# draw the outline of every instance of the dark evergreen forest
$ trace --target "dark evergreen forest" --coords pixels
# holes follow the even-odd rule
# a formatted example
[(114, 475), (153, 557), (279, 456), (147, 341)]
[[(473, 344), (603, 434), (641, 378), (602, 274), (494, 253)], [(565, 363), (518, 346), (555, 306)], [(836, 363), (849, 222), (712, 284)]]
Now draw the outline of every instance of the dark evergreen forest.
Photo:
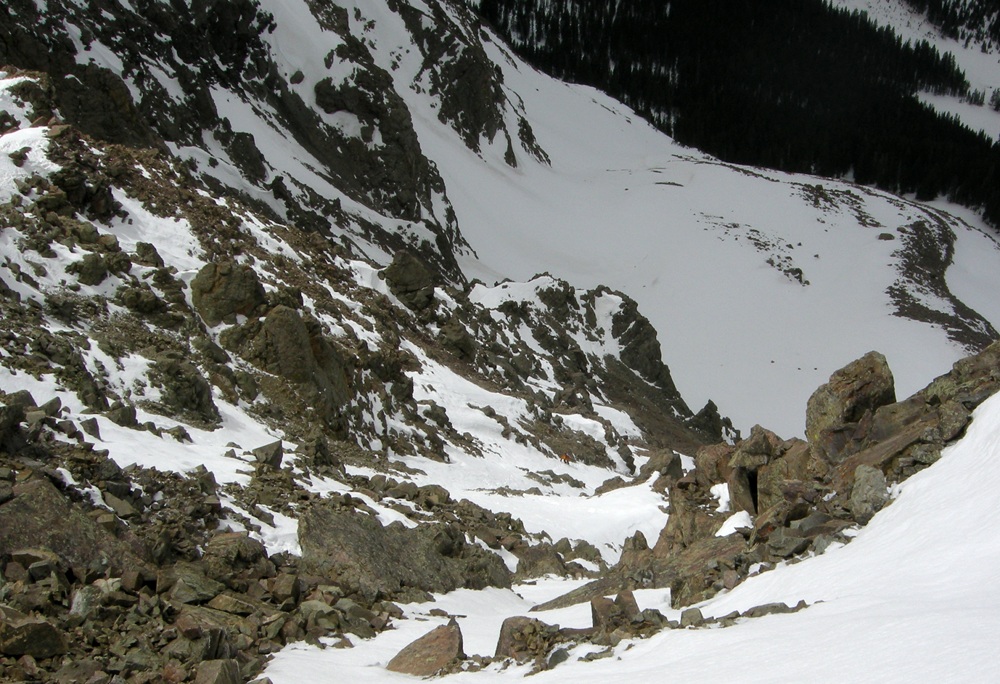
[(945, 36), (958, 40), (966, 40), (973, 39), (1000, 47), (1000, 0), (905, 0), (908, 5), (927, 16), (929, 20), (940, 28)]
[(683, 143), (702, 149), (727, 161), (830, 176), (852, 176), (858, 182), (928, 199), (941, 195), (982, 210), (992, 225), (1000, 227), (1000, 145), (923, 105), (914, 96), (918, 90), (967, 96), (968, 83), (950, 55), (942, 55), (926, 42), (909, 45), (888, 29), (879, 29), (862, 14), (833, 9), (820, 0), (627, 0), (480, 0), (479, 13), (531, 63), (559, 78), (595, 86), (618, 98)]

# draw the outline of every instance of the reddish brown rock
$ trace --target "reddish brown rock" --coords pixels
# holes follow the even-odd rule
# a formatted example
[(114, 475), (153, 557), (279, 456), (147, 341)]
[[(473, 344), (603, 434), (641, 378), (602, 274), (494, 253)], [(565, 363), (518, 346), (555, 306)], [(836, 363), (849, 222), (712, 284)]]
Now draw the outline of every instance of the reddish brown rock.
[(417, 676), (433, 676), (456, 660), (464, 659), (462, 633), (456, 620), (451, 620), (449, 624), (440, 626), (403, 648), (387, 665), (387, 670)]

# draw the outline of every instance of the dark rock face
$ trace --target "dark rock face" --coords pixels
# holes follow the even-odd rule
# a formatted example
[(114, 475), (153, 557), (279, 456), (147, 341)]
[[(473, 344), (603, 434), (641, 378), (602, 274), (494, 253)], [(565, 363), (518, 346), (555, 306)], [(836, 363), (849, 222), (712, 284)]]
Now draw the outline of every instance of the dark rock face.
[(209, 264), (201, 269), (191, 284), (193, 305), (209, 326), (217, 325), (222, 322), (235, 323), (235, 315), (251, 316), (258, 307), (266, 301), (265, 291), (253, 269), (247, 266), (227, 261), (215, 264)]
[(155, 146), (157, 139), (146, 120), (133, 101), (129, 89), (117, 74), (93, 64), (75, 66), (72, 75), (56, 81), (59, 111), (89, 136), (110, 142), (145, 147)]
[(475, 361), (477, 350), (477, 343), (458, 317), (451, 318), (441, 329), (441, 340), (444, 347), (453, 353), (460, 359), (471, 363)]
[(839, 463), (830, 476), (834, 487), (839, 491), (848, 491), (860, 465), (870, 465), (882, 471), (889, 482), (898, 482), (937, 460), (944, 445), (961, 436), (971, 417), (971, 411), (1000, 388), (1000, 342), (994, 342), (980, 353), (958, 361), (950, 372), (936, 379), (923, 390), (903, 401), (878, 408), (869, 420), (862, 421), (855, 430), (850, 446), (837, 455)]
[(456, 621), (452, 620), (449, 624), (440, 626), (406, 646), (385, 667), (391, 671), (414, 676), (427, 677), (436, 675), (455, 661), (465, 659), (461, 629)]
[(143, 567), (146, 550), (136, 541), (126, 543), (76, 509), (46, 480), (36, 479), (14, 486), (12, 499), (0, 506), (0, 555), (8, 554), (18, 549), (41, 546), (55, 553), (70, 567), (102, 572), (106, 569), (119, 569)]
[(59, 629), (43, 618), (26, 616), (11, 608), (0, 605), (0, 653), (11, 656), (30, 656), (34, 658), (48, 658), (68, 652), (68, 644), (65, 636)]
[(631, 591), (623, 591), (613, 600), (603, 596), (594, 597), (591, 601), (591, 608), (593, 628), (599, 633), (610, 634), (623, 627), (629, 626), (633, 621), (641, 620), (641, 613)]
[(431, 93), (438, 96), (441, 102), (439, 117), (460, 133), (469, 149), (479, 152), (482, 138), (492, 142), (500, 131), (506, 133), (509, 147), (511, 138), (504, 129), (503, 112), (504, 94), (502, 88), (502, 74), (489, 59), (478, 40), (469, 38), (467, 26), (472, 18), (465, 12), (458, 13), (459, 21), (465, 21), (466, 27), (455, 21), (457, 7), (449, 7), (450, 13), (438, 2), (429, 3), (434, 23), (428, 22), (422, 12), (401, 2), (394, 2), (391, 6), (403, 19), (421, 50), (431, 84)]
[(393, 260), (383, 273), (391, 292), (408, 307), (416, 311), (424, 310), (432, 304), (434, 295), (434, 289), (437, 284), (437, 279), (435, 275), (423, 261), (409, 252), (401, 251), (395, 254)]
[(498, 556), (466, 543), (463, 534), (453, 527), (442, 525), (421, 526), (410, 531), (397, 523), (384, 528), (375, 518), (366, 515), (338, 512), (322, 506), (314, 506), (300, 517), (299, 538), (302, 549), (302, 567), (307, 572), (327, 578), (348, 592), (373, 598), (381, 596), (392, 597), (404, 590), (415, 590), (441, 593), (464, 587), (477, 589), (489, 586), (509, 587), (511, 579), (509, 572)]
[[(310, 187), (307, 179), (277, 176), (251, 135), (218, 113), (210, 89), (222, 89), (252, 105), (285, 130), (318, 164), (318, 170), (353, 200), (384, 215), (413, 222), (434, 237), (415, 246), (405, 236), (356, 216), (367, 239), (389, 252), (411, 245), (456, 283), (464, 280), (454, 255), (467, 246), (447, 205), (443, 181), (435, 166), (422, 154), (407, 105), (396, 91), (391, 74), (379, 67), (364, 42), (352, 35), (345, 10), (329, 10), (314, 2), (311, 7), (321, 24), (341, 37), (343, 45), (326, 56), (328, 68), (336, 61), (356, 71), (349, 83), (337, 84), (322, 78), (313, 93), (321, 111), (316, 111), (292, 81), (302, 83), (302, 74), (287, 81), (279, 56), (273, 54), (267, 37), (275, 27), (274, 17), (251, 0), (140, 10), (105, 1), (88, 8), (64, 5), (41, 12), (29, 0), (13, 0), (8, 6), (12, 20), (0, 28), (0, 63), (47, 72), (52, 76), (35, 115), (48, 119), (57, 110), (78, 130), (107, 143), (166, 150), (164, 141), (197, 148), (211, 135), (221, 142), (245, 181), (273, 192), (298, 226), (328, 234), (333, 224), (345, 225), (349, 220), (339, 201), (324, 198)], [(85, 49), (96, 39), (120, 60), (120, 71), (78, 62), (76, 45), (65, 27), (77, 26)], [(428, 63), (434, 80), (452, 85), (458, 77), (464, 84), (493, 83), (474, 59), (443, 75), (438, 71), (452, 60)], [(362, 136), (346, 134), (322, 113), (350, 112), (362, 122)], [(455, 108), (476, 103), (480, 98), (462, 99), (482, 89), (444, 88), (458, 99)], [(172, 73), (174, 88), (168, 90), (160, 83), (156, 64)], [(476, 37), (462, 53), (483, 53)], [(435, 12), (443, 18), (446, 10), (435, 6)]]

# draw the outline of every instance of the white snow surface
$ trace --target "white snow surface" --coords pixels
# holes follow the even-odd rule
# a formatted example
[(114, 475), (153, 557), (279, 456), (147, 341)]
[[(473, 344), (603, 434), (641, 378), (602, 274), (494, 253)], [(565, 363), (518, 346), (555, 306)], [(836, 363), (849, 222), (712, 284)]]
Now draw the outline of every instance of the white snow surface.
[[(805, 400), (835, 370), (875, 348), (887, 356), (901, 397), (919, 389), (966, 353), (939, 328), (896, 317), (886, 289), (895, 282), (900, 240), (879, 240), (927, 217), (927, 207), (851, 183), (728, 165), (676, 144), (619, 103), (589, 88), (559, 83), (504, 55), (497, 42), (485, 44), (504, 71), (505, 88), (522, 103), (538, 142), (552, 160), (549, 167), (522, 153), (515, 169), (488, 151), (477, 157), (431, 112), (421, 117), (421, 98), (409, 95), (423, 151), (438, 163), (464, 234), (478, 256), (462, 260), (467, 274), (490, 282), (507, 277), (522, 281), (547, 270), (581, 288), (605, 284), (634, 298), (656, 329), (668, 367), (683, 397), (695, 411), (712, 398), (744, 433), (757, 422), (787, 437), (803, 434)], [(993, 278), (1000, 270), (1000, 252), (980, 221), (970, 214), (967, 221), (951, 220), (959, 244), (970, 241), (976, 248), (956, 250), (977, 260), (975, 271), (954, 267), (947, 282), (964, 293), (968, 279)], [(805, 286), (781, 272), (788, 268), (800, 268)], [(817, 201), (809, 186), (821, 187), (830, 199)], [(948, 305), (931, 301), (932, 306), (947, 311)], [(981, 311), (996, 326), (1000, 319)]]

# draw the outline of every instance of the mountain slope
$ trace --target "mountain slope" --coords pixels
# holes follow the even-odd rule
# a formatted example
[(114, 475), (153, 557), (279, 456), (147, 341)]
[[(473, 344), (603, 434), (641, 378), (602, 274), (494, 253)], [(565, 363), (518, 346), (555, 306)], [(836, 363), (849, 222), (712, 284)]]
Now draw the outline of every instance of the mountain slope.
[[(582, 285), (604, 282), (633, 295), (659, 332), (678, 387), (694, 406), (711, 398), (745, 430), (756, 421), (791, 436), (802, 429), (801, 407), (811, 391), (834, 369), (874, 347), (888, 354), (902, 389), (911, 392), (965, 353), (995, 336), (990, 327), (998, 312), (982, 298), (975, 299), (986, 319), (957, 305), (941, 285), (979, 297), (968, 276), (989, 273), (998, 254), (995, 239), (973, 215), (957, 220), (939, 210), (848, 183), (727, 165), (672, 143), (628, 111), (600, 94), (576, 87), (558, 86), (531, 69), (505, 66), (505, 82), (522, 96), (538, 142), (549, 154), (550, 166), (524, 164), (515, 170), (460, 156), (458, 147), (430, 130), (421, 138), (436, 157), (454, 160), (442, 166), (458, 218), (479, 259), (465, 268), (481, 277), (527, 277), (559, 259), (563, 275)], [(497, 61), (503, 65), (501, 48), (494, 47)]]
[[(980, 210), (995, 227), (1000, 216), (995, 179), (1000, 158), (992, 142), (993, 131), (979, 134), (920, 102), (923, 91), (937, 98), (971, 97), (966, 75), (958, 68), (955, 57), (919, 36), (912, 40), (872, 21), (867, 14), (818, 1), (790, 2), (766, 8), (740, 1), (641, 3), (515, 3), (499, 0), (472, 3), (529, 61), (559, 77), (599, 87), (632, 107), (681, 142), (706, 150), (728, 161), (831, 176), (845, 176), (895, 192), (912, 193), (925, 200), (941, 195)], [(879, 2), (878, 15), (899, 5)], [(976, 102), (985, 100), (978, 83)]]
[[(27, 28), (41, 21), (33, 2), (15, 5), (0, 60), (53, 69), (52, 106), (87, 133), (113, 141), (148, 141), (160, 137), (192, 174), (217, 192), (241, 198), (263, 215), (334, 240), (385, 265), (400, 247), (413, 250), (455, 284), (468, 277), (525, 279), (548, 270), (586, 289), (606, 283), (635, 297), (666, 344), (666, 356), (683, 393), (699, 406), (713, 398), (744, 430), (757, 421), (794, 435), (801, 429), (800, 408), (809, 391), (833, 369), (873, 347), (888, 353), (904, 389), (912, 390), (993, 335), (988, 301), (964, 308), (947, 287), (976, 297), (959, 273), (992, 273), (996, 250), (971, 218), (971, 229), (933, 210), (851, 185), (730, 167), (670, 143), (616, 103), (583, 89), (558, 84), (531, 71), (483, 33), (475, 17), (459, 5), (435, 2), (415, 5), (358, 3), (321, 9), (308, 3), (273, 6), (234, 3), (230, 10), (241, 29), (224, 41), (212, 28), (212, 15), (199, 3), (172, 14), (151, 3), (149, 32), (125, 39), (117, 26), (138, 26), (134, 11), (117, 6), (101, 8), (116, 24), (71, 4), (45, 15), (51, 30), (41, 35)], [(178, 46), (168, 55), (156, 47), (168, 39)], [(80, 83), (98, 95), (81, 98)], [(955, 258), (975, 260), (975, 266), (952, 263)]]
[[(993, 654), (988, 627), (999, 602), (988, 571), (1000, 552), (995, 535), (982, 532), (982, 512), (996, 483), (991, 461), (997, 457), (1000, 408), (995, 397), (980, 408), (968, 436), (949, 451), (940, 463), (900, 486), (893, 504), (875, 518), (849, 545), (795, 565), (783, 566), (747, 581), (734, 591), (699, 606), (705, 616), (719, 616), (769, 602), (809, 602), (809, 607), (794, 614), (741, 619), (725, 629), (671, 629), (646, 640), (622, 642), (607, 659), (586, 658), (602, 649), (584, 644), (571, 649), (568, 661), (531, 678), (543, 682), (602, 682), (661, 676), (664, 672), (689, 681), (710, 683), (735, 676), (746, 682), (829, 679), (846, 682), (884, 681), (900, 682), (939, 677), (972, 681), (989, 679)], [(324, 652), (305, 646), (284, 650), (266, 671), (276, 684), (295, 681), (304, 675), (318, 677), (333, 664), (357, 682), (397, 681), (381, 668), (404, 645), (446, 619), (429, 615), (426, 622), (407, 625), (348, 651)], [(514, 593), (497, 591), (480, 598), (466, 594), (440, 598), (435, 606), (468, 616), (461, 620), (469, 653), (490, 653), (503, 616), (523, 614), (546, 593), (569, 587), (521, 586)], [(461, 678), (485, 683), (521, 678), (530, 668), (514, 665), (504, 669), (494, 667)], [(591, 607), (585, 606), (535, 616), (567, 626), (588, 625)], [(640, 607), (659, 608), (677, 620), (681, 611), (670, 612), (665, 590), (635, 591)], [(415, 605), (407, 607), (417, 616), (427, 610)]]
[[(441, 1), (340, 2), (34, 3), (14, 1), (1, 27), (0, 138), (0, 647), (0, 678), (248, 680), (264, 671), (277, 682), (303, 677), (303, 668), (350, 668), (359, 681), (396, 679), (381, 666), (408, 641), (453, 616), (467, 633), (469, 658), (452, 658), (447, 666), (487, 680), (541, 670), (544, 678), (607, 676), (599, 659), (647, 672), (661, 661), (645, 655), (650, 644), (746, 638), (757, 652), (777, 619), (812, 630), (826, 619), (822, 603), (793, 616), (735, 619), (731, 630), (669, 630), (677, 606), (721, 594), (710, 607), (798, 599), (766, 579), (788, 577), (803, 599), (837, 601), (844, 583), (825, 566), (869, 569), (847, 543), (890, 494), (904, 494), (874, 519), (872, 537), (908, 558), (915, 539), (893, 513), (919, 469), (916, 492), (940, 472), (949, 503), (960, 495), (947, 461), (969, 443), (989, 457), (994, 405), (986, 404), (957, 448), (971, 412), (996, 389), (997, 244), (970, 210), (902, 198), (846, 182), (731, 165), (677, 144), (595, 90), (554, 81), (522, 63), (461, 4)], [(592, 591), (594, 579), (635, 586), (644, 611), (608, 613), (606, 629), (565, 632), (534, 623), (527, 662), (493, 654), (502, 619), (562, 594)], [(851, 615), (888, 595), (887, 612), (917, 612), (915, 578), (901, 575), (900, 586), (831, 607)], [(830, 372), (872, 348), (884, 349), (835, 374), (825, 388), (830, 416), (805, 401)], [(539, 616), (575, 627), (590, 618), (586, 604)], [(954, 510), (969, 519), (984, 505), (974, 483)], [(966, 353), (985, 348), (921, 394), (905, 398)], [(709, 397), (745, 431), (742, 442)], [(969, 551), (991, 568), (995, 549)], [(808, 441), (795, 438), (809, 415)]]

